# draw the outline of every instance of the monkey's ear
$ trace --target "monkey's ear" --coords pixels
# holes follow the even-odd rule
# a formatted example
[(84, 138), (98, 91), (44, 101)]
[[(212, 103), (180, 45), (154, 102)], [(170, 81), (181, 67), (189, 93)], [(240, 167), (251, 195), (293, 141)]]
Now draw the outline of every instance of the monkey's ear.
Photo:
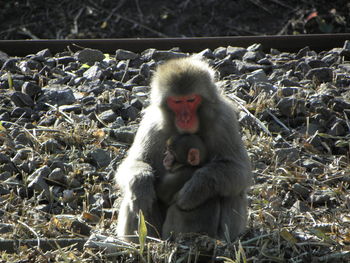
[(199, 165), (200, 163), (200, 151), (196, 148), (190, 148), (188, 152), (187, 160), (190, 165), (195, 166)]

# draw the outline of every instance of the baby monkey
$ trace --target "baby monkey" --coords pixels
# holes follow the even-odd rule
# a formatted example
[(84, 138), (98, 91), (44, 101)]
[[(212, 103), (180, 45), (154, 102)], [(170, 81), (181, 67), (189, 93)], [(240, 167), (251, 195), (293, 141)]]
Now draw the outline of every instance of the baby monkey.
[(170, 205), (176, 201), (177, 194), (186, 182), (190, 179), (194, 172), (199, 167), (205, 162), (207, 153), (203, 142), (199, 136), (192, 134), (183, 134), (181, 135), (174, 136), (167, 140), (165, 156), (163, 160), (163, 165), (168, 172), (165, 175), (157, 185), (156, 188), (157, 194), (160, 200), (166, 205)]

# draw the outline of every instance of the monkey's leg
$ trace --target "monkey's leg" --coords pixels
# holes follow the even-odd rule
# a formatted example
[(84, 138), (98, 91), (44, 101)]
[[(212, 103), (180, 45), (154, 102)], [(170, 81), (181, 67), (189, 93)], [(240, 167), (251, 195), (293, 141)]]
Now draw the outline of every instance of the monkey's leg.
[(209, 200), (204, 204), (200, 206), (193, 210), (188, 211), (180, 210), (176, 204), (173, 205), (168, 208), (165, 221), (163, 225), (162, 232), (162, 238), (165, 239), (169, 237), (172, 231), (175, 235), (181, 233), (195, 233), (206, 234), (209, 236), (216, 238), (218, 234), (218, 230), (220, 219), (220, 213), (221, 207), (219, 198), (214, 198)]

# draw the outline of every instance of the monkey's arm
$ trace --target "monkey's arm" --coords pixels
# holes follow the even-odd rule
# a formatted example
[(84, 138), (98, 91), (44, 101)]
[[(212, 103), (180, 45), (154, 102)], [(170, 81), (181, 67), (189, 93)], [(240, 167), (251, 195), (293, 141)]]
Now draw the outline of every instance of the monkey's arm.
[(141, 208), (145, 210), (149, 209), (152, 205), (156, 197), (154, 186), (155, 177), (154, 170), (158, 167), (154, 167), (154, 163), (149, 162), (157, 157), (153, 156), (159, 152), (159, 145), (155, 144), (154, 141), (161, 142), (159, 133), (151, 120), (146, 116), (141, 123), (131, 147), (126, 158), (122, 162), (119, 166), (116, 175), (116, 181), (123, 191), (125, 193), (131, 194), (131, 201), (133, 201), (134, 207), (134, 212)]
[(189, 166), (179, 165), (179, 168), (174, 171), (169, 172), (167, 173), (161, 178), (159, 180), (156, 184), (156, 190), (157, 196), (163, 203), (167, 205), (171, 205), (174, 202), (176, 194), (191, 177), (195, 170), (195, 168)]
[(242, 163), (232, 160), (216, 160), (209, 163), (195, 172), (191, 179), (187, 182), (185, 184), (179, 192), (177, 204), (182, 210), (191, 210), (197, 207), (209, 199), (213, 197), (221, 196), (225, 197), (238, 195), (247, 189), (251, 183), (251, 177), (250, 166), (246, 167), (246, 163)]

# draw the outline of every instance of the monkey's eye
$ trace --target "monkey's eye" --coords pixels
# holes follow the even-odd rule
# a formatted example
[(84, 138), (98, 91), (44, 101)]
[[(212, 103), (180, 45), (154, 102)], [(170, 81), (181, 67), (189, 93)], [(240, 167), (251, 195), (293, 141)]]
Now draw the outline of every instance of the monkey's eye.
[(175, 105), (176, 104), (179, 104), (183, 102), (180, 100), (174, 100)]
[(186, 102), (193, 103), (195, 100), (195, 98), (191, 98), (186, 100), (188, 101)]

